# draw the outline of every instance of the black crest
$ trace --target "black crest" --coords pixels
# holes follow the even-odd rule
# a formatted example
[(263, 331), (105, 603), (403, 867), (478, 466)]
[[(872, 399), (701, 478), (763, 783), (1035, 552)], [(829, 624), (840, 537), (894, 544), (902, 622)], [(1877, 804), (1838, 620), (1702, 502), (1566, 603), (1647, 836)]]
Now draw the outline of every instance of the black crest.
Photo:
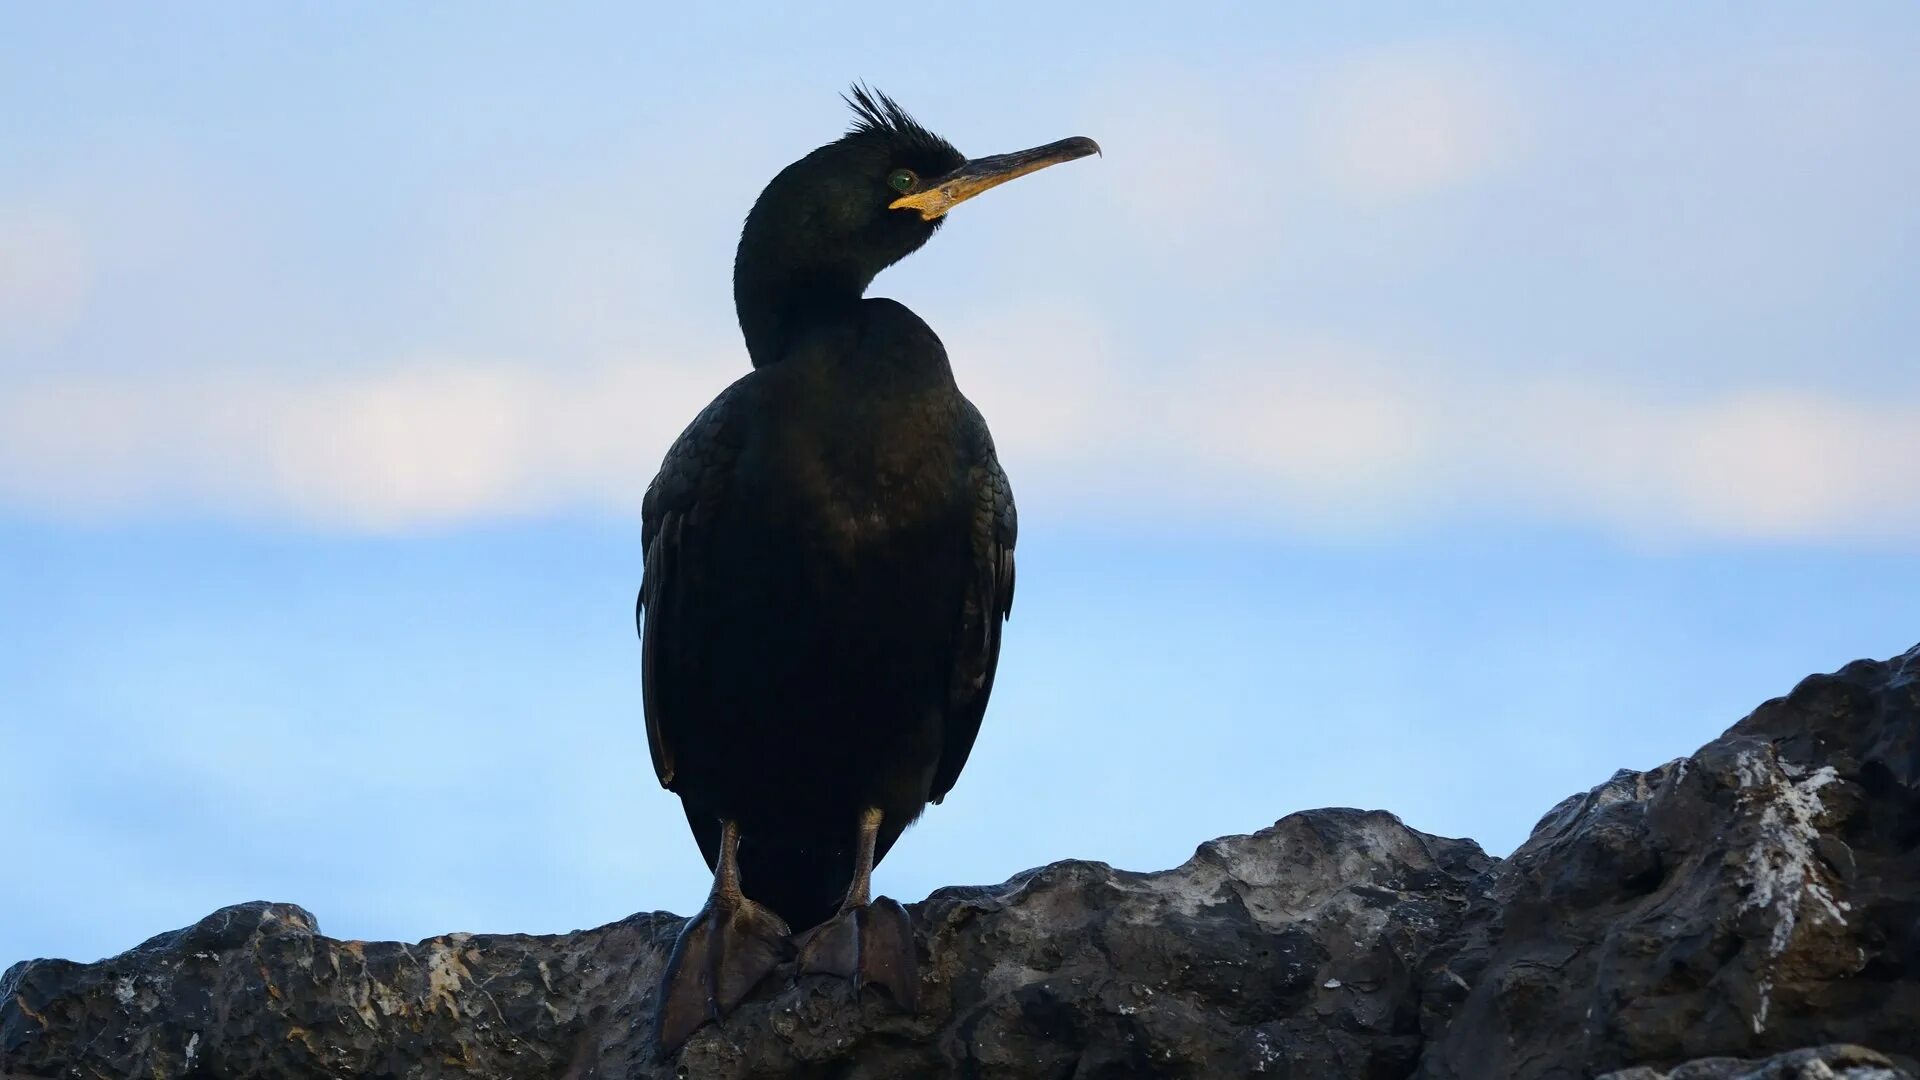
[(880, 136), (895, 140), (916, 143), (931, 149), (952, 153), (953, 149), (947, 142), (921, 125), (895, 101), (884, 93), (861, 84), (854, 84), (843, 99), (855, 115), (855, 120), (848, 132), (849, 137)]

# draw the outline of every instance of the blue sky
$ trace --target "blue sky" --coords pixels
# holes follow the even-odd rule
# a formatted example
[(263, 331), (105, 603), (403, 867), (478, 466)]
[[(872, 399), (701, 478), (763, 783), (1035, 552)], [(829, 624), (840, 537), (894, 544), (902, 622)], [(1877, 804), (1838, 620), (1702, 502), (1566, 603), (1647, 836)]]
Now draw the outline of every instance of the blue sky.
[(0, 41), (0, 600), (0, 773), (18, 822), (0, 894), (0, 958), (103, 955), (243, 898), (302, 902), (339, 936), (415, 938), (452, 929), (556, 931), (700, 901), (705, 867), (646, 759), (632, 621), (640, 494), (678, 427), (744, 367), (727, 280), (738, 223), (767, 177), (845, 126), (838, 90), (868, 78), (972, 154), (1091, 134), (1107, 152), (983, 197), (875, 286), (928, 318), (993, 427), (1022, 504), (1022, 584), (994, 706), (968, 773), (881, 867), (879, 888), (908, 899), (1073, 855), (1145, 869), (1178, 863), (1198, 841), (1320, 804), (1386, 807), (1419, 827), (1509, 850), (1550, 804), (1609, 775), (1687, 752), (1804, 674), (1920, 641), (1920, 314), (1918, 16), (1905, 4), (1833, 8), (1624, 6), (1602, 20), (1535, 7), (1339, 9), (983, 6), (933, 23), (917, 8), (646, 12), (609, 7), (15, 8)]

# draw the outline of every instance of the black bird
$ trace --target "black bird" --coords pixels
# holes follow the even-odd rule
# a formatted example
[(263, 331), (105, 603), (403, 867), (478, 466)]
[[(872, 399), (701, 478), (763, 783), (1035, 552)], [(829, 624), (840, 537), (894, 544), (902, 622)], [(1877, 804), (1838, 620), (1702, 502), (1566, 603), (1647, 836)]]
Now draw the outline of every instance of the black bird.
[(969, 160), (882, 94), (854, 88), (852, 130), (780, 171), (746, 218), (734, 266), (734, 299), (753, 370), (724, 390), (673, 443), (643, 502), (644, 575), (637, 614), (643, 646), (645, 714), (652, 756), (661, 784), (677, 794), (715, 882), (706, 907), (683, 928), (660, 987), (657, 1037), (664, 1052), (733, 1007), (797, 946), (800, 971), (825, 971), (884, 988), (910, 1008), (918, 980), (910, 926), (900, 904), (869, 898), (871, 871), (907, 826), (953, 787), (974, 742), (992, 685), (1014, 586), (1015, 504), (983, 418), (958, 389), (939, 337), (903, 304), (862, 295), (877, 273), (924, 245), (957, 203), (1034, 170), (1099, 152), (1092, 139), (1074, 138), (1011, 154)]

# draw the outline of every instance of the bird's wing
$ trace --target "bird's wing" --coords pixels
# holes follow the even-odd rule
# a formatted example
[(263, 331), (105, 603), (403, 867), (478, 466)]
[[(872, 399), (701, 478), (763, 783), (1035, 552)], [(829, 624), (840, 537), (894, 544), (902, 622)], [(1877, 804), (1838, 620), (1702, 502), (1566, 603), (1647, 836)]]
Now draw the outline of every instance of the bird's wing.
[(1010, 615), (1015, 583), (1014, 549), (1017, 538), (1017, 516), (1010, 484), (997, 459), (991, 436), (981, 415), (968, 404), (967, 416), (974, 453), (970, 473), (974, 504), (971, 538), (972, 571), (962, 610), (951, 677), (942, 752), (931, 790), (931, 802), (940, 803), (956, 782), (974, 744), (993, 685), (1000, 649), (1003, 623)]
[(740, 446), (741, 383), (736, 382), (712, 401), (681, 434), (669, 450), (643, 501), (643, 577), (635, 615), (643, 651), (643, 700), (650, 751), (661, 786), (672, 787), (676, 763), (676, 726), (686, 723), (685, 709), (679, 706), (682, 688), (699, 668), (698, 635), (685, 633), (687, 594), (696, 592), (704, 574), (702, 534), (720, 509)]

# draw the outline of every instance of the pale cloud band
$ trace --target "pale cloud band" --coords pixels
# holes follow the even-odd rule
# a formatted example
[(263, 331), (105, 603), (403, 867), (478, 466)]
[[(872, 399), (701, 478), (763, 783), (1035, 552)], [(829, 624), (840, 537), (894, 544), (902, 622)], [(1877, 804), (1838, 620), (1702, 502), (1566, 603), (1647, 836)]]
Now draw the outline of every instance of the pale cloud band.
[[(1636, 541), (1765, 540), (1911, 544), (1920, 541), (1920, 405), (1748, 388), (1692, 401), (1665, 400), (1627, 385), (1450, 377), (1344, 345), (1306, 341), (1229, 365), (1197, 358), (1164, 379), (1118, 377), (1093, 325), (1068, 316), (1008, 313), (949, 334), (964, 386), (988, 415), (1020, 491), (1036, 512), (1087, 512), (1155, 525), (1172, 512), (1190, 519), (1263, 522), (1293, 531), (1353, 534), (1494, 514), (1591, 527)], [(694, 365), (637, 359), (561, 369), (478, 361), (420, 361), (354, 377), (200, 373), (183, 379), (48, 378), (16, 386), (0, 403), (0, 502), (14, 513), (92, 517), (194, 511), (344, 530), (395, 530), (561, 511), (633, 513), (667, 443), (734, 370), (730, 358)]]

